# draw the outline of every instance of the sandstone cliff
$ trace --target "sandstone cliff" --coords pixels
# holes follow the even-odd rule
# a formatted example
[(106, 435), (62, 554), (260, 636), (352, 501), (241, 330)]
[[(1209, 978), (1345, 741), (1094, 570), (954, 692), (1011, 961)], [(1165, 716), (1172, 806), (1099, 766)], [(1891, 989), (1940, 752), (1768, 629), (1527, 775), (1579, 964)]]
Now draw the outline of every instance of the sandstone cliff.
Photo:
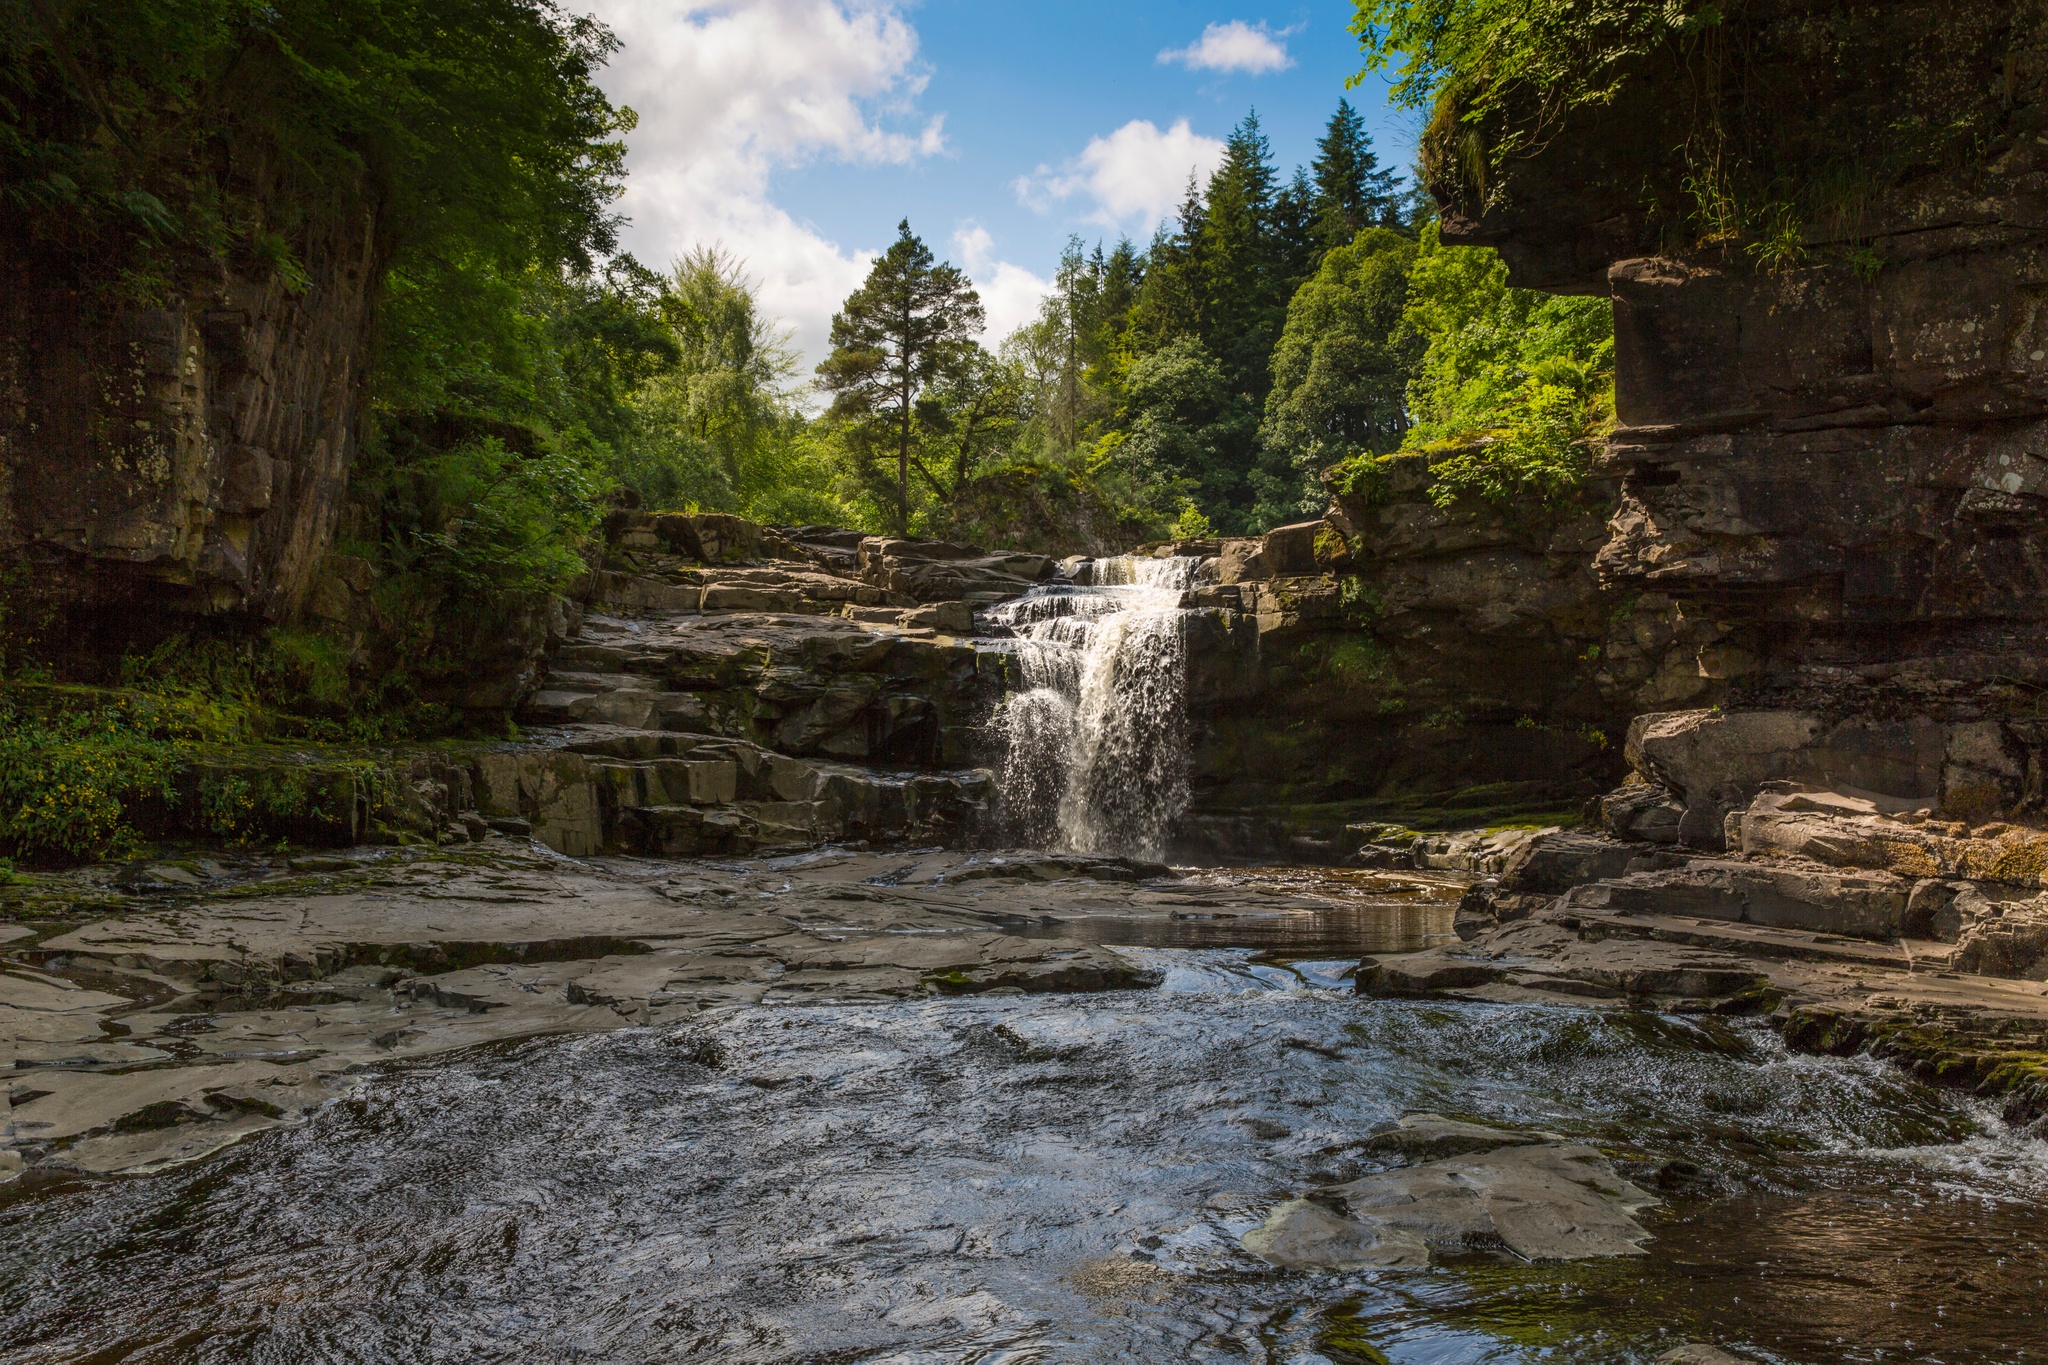
[(120, 633), (168, 614), (243, 612), (272, 620), (295, 612), (336, 527), (353, 448), (382, 252), (374, 203), (362, 202), (308, 222), (294, 244), (303, 280), (254, 261), (188, 260), (171, 264), (163, 286), (149, 303), (81, 278), (61, 256), (28, 241), (10, 241), (0, 276), (0, 553), (15, 567), (13, 630), (39, 634), (46, 648), (81, 644), (80, 631)]
[[(1793, 4), (1759, 2), (1727, 7), (1713, 47), (1646, 60), (1611, 107), (1581, 111), (1535, 155), (1511, 161), (1484, 195), (1440, 155), (1433, 188), (1445, 206), (1445, 240), (1497, 246), (1524, 287), (1611, 294), (1616, 304), (1618, 425), (1598, 469), (1620, 485), (1618, 506), (1594, 565), (1606, 589), (1662, 596), (1704, 623), (1701, 668), (1727, 678), (1729, 708), (1795, 713), (1815, 735), (1841, 735), (1852, 718), (1874, 736), (1836, 747), (1901, 797), (1944, 797), (1957, 742), (1981, 752), (1958, 779), (1981, 814), (2039, 804), (2040, 697), (2048, 675), (2048, 95), (2048, 25), (2039, 6), (1995, 1)], [(1707, 232), (1682, 192), (1700, 129), (1737, 136), (1757, 201), (1779, 195), (1777, 240), (1752, 223), (1744, 237)], [(1734, 785), (1691, 832), (1717, 843), (1721, 817), (1770, 775), (1829, 779), (1829, 773), (1757, 773)], [(1702, 68), (1734, 111), (1702, 123)]]

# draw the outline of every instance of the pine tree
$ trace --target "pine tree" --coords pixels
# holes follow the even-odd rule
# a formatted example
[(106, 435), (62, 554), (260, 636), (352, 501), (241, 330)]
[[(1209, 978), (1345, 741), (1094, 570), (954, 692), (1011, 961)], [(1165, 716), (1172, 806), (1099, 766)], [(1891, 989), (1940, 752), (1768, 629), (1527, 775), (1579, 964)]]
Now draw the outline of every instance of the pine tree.
[(1209, 182), (1199, 251), (1201, 308), (1197, 333), (1223, 366), (1228, 381), (1239, 391), (1261, 402), (1269, 383), (1268, 358), (1283, 321), (1291, 284), (1273, 223), (1278, 176), (1272, 164), (1270, 147), (1253, 110), (1227, 139), (1225, 157)]
[(1304, 168), (1297, 168), (1292, 181), (1280, 190), (1275, 200), (1272, 223), (1276, 254), (1291, 292), (1314, 273), (1323, 251), (1317, 227), (1318, 191)]
[(1327, 250), (1346, 243), (1365, 226), (1401, 227), (1401, 199), (1397, 175), (1381, 168), (1361, 116), (1342, 98), (1317, 146), (1319, 152), (1312, 165), (1317, 201), (1315, 218), (1321, 247)]
[(964, 274), (950, 263), (939, 263), (905, 220), (899, 226), (899, 236), (833, 319), (830, 336), (833, 351), (817, 368), (825, 387), (835, 395), (830, 415), (845, 426), (858, 471), (871, 486), (884, 484), (875, 463), (884, 450), (895, 455), (896, 471), (892, 489), (897, 535), (908, 535), (910, 516), (910, 468), (917, 436), (919, 403), (932, 388), (957, 378), (978, 348), (973, 339), (984, 326), (984, 309)]

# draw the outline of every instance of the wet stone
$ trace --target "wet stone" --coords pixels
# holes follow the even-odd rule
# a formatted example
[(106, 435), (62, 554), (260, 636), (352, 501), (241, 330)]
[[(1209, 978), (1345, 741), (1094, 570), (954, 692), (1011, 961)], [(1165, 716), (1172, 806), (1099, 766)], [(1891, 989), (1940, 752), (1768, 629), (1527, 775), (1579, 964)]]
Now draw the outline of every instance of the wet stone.
[(1594, 1148), (1422, 1114), (1412, 1114), (1361, 1146), (1365, 1152), (1411, 1158), (1445, 1150), (1463, 1153), (1324, 1187), (1277, 1207), (1262, 1226), (1244, 1235), (1243, 1247), (1273, 1264), (1294, 1268), (1420, 1267), (1445, 1257), (1509, 1254), (1523, 1260), (1571, 1260), (1640, 1254), (1649, 1235), (1636, 1216), (1659, 1201), (1626, 1180)]

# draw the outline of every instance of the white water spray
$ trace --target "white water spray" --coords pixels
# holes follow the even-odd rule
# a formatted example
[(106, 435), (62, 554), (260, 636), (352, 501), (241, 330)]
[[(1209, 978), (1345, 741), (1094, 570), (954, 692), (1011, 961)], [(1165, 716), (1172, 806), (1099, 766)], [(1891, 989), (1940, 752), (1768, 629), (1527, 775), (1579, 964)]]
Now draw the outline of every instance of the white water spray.
[(1193, 585), (1200, 559), (1119, 557), (1091, 562), (1081, 582), (1041, 586), (988, 612), (990, 622), (1010, 628), (1023, 689), (1004, 699), (993, 720), (1003, 751), (998, 787), (1006, 818), (1022, 842), (1072, 851), (1160, 858), (1188, 802), (1187, 662), (1185, 590)]

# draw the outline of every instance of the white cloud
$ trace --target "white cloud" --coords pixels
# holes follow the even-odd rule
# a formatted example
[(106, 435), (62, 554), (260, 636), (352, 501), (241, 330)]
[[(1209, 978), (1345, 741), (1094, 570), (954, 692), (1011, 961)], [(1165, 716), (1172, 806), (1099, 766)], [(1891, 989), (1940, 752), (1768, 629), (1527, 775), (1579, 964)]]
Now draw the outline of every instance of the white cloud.
[(993, 345), (1036, 317), (1041, 302), (1053, 286), (1051, 282), (1020, 266), (996, 258), (994, 238), (985, 227), (969, 221), (954, 232), (953, 245), (970, 277), (974, 280), (986, 313), (986, 340)]
[(873, 253), (849, 252), (771, 202), (771, 172), (819, 156), (866, 163), (905, 163), (945, 151), (942, 117), (921, 118), (914, 107), (928, 80), (919, 62), (917, 34), (890, 0), (585, 0), (623, 42), (599, 80), (612, 98), (637, 110), (641, 124), (628, 138), (630, 176), (621, 208), (632, 220), (625, 244), (646, 263), (659, 269), (695, 245), (721, 243), (760, 281), (764, 310), (793, 327), (797, 345), (814, 361), (824, 353), (830, 315), (866, 274)]
[(1290, 28), (1276, 33), (1269, 31), (1263, 21), (1255, 27), (1239, 19), (1225, 23), (1208, 24), (1198, 40), (1185, 48), (1162, 50), (1157, 57), (1161, 64), (1178, 63), (1195, 70), (1265, 74), (1286, 69), (1294, 65), (1283, 40), (1297, 30)]
[(1092, 139), (1081, 154), (1060, 171), (1046, 165), (1013, 183), (1020, 202), (1043, 212), (1055, 202), (1085, 193), (1094, 203), (1088, 219), (1113, 229), (1135, 229), (1146, 234), (1176, 211), (1184, 196), (1190, 173), (1205, 180), (1222, 161), (1226, 145), (1220, 140), (1195, 134), (1185, 118), (1163, 131), (1148, 120), (1133, 120), (1107, 135)]

